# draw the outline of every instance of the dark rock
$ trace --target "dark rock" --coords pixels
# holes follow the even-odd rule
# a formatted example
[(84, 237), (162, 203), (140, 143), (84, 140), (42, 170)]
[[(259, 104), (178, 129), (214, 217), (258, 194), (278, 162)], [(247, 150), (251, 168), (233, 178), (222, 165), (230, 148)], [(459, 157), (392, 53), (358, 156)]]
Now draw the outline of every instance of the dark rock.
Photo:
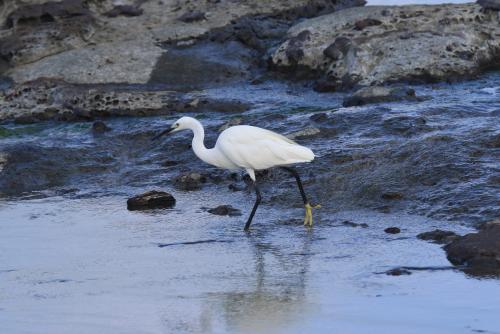
[(206, 19), (205, 13), (204, 13), (200, 11), (197, 10), (193, 11), (187, 12), (180, 16), (178, 19), (180, 21), (188, 23), (204, 20)]
[(448, 259), (452, 264), (466, 266), (468, 273), (475, 275), (500, 275), (500, 221), (498, 220), (485, 225), (485, 227), (477, 233), (471, 233), (456, 239), (444, 247)]
[(170, 194), (165, 192), (153, 190), (136, 196), (131, 198), (127, 200), (127, 209), (131, 211), (138, 210), (154, 209), (167, 208), (171, 208), (175, 205), (176, 201), (174, 197)]
[(391, 133), (407, 135), (413, 135), (423, 131), (430, 129), (426, 124), (427, 122), (425, 118), (422, 117), (396, 116), (387, 119), (383, 121), (383, 127), (391, 132)]
[(396, 268), (386, 271), (386, 274), (392, 276), (410, 275), (412, 274), (411, 271), (408, 270), (403, 268)]
[(401, 232), (400, 228), (396, 227), (389, 227), (384, 230), (385, 233), (392, 234), (399, 234)]
[(366, 27), (373, 26), (381, 25), (383, 23), (380, 21), (375, 19), (369, 18), (368, 18), (366, 19), (360, 20), (356, 22), (355, 23), (354, 25), (356, 30), (362, 30), (366, 28)]
[(111, 10), (103, 14), (108, 17), (116, 17), (121, 15), (131, 17), (135, 16), (139, 16), (143, 14), (143, 9), (139, 8), (138, 6), (126, 5), (120, 5), (116, 6)]
[(92, 131), (94, 134), (98, 134), (106, 132), (113, 130), (104, 123), (105, 122), (99, 121), (95, 121), (92, 125)]
[(323, 53), (325, 56), (333, 60), (337, 60), (345, 56), (347, 53), (352, 44), (351, 40), (349, 38), (345, 37), (339, 37), (335, 39), (335, 41), (324, 50)]
[(355, 223), (347, 220), (342, 222), (342, 225), (352, 227), (358, 227), (367, 228), (369, 225), (365, 223)]
[(179, 163), (178, 161), (168, 160), (165, 161), (160, 164), (164, 167), (170, 167), (178, 165)]
[(241, 211), (238, 209), (231, 207), (233, 206), (227, 205), (220, 205), (220, 206), (208, 210), (208, 212), (212, 214), (217, 215), (226, 216), (224, 215), (233, 216), (239, 216), (241, 215)]
[(402, 194), (398, 192), (386, 192), (381, 195), (382, 199), (391, 200), (399, 200), (404, 198), (403, 194)]
[(316, 122), (320, 123), (325, 121), (328, 120), (328, 117), (326, 113), (318, 113), (311, 115), (309, 119), (315, 122)]
[(320, 79), (316, 81), (315, 81), (313, 85), (313, 90), (317, 92), (323, 93), (330, 92), (334, 92), (338, 90), (339, 86), (337, 81), (331, 81), (327, 79)]
[(201, 188), (202, 184), (206, 182), (206, 177), (198, 173), (186, 173), (188, 174), (183, 174), (176, 177), (173, 182), (175, 187), (178, 189), (188, 191), (194, 190), (198, 190)]
[(414, 90), (409, 88), (391, 88), (379, 86), (372, 86), (366, 87), (360, 89), (350, 96), (343, 100), (343, 107), (360, 106), (368, 104), (377, 103), (387, 102), (404, 101), (420, 101), (424, 99), (420, 97), (417, 97)]
[(309, 39), (311, 33), (309, 30), (305, 30), (301, 32), (296, 36), (290, 39), (287, 47), (286, 54), (290, 62), (295, 64), (299, 62), (300, 60), (304, 55), (304, 53), (301, 47), (302, 47), (303, 42), (304, 42)]
[(447, 244), (456, 239), (459, 237), (457, 234), (451, 231), (448, 231), (437, 229), (436, 230), (422, 233), (418, 234), (417, 237), (418, 238), (422, 240), (431, 241), (438, 244)]
[(497, 10), (497, 11), (500, 10), (500, 0), (477, 0), (476, 2), (481, 6), (486, 9)]

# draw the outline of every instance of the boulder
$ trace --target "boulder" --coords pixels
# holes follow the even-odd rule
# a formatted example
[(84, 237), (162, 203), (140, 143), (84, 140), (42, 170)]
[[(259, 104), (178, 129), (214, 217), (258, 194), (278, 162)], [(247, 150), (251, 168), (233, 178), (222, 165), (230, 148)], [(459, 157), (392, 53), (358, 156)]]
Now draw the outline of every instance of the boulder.
[(449, 261), (455, 265), (465, 266), (468, 272), (472, 274), (485, 275), (500, 275), (500, 219), (485, 225), (478, 233), (471, 233), (458, 238), (444, 247)]
[(127, 200), (127, 209), (131, 211), (137, 210), (156, 209), (171, 208), (175, 206), (176, 201), (174, 197), (170, 194), (165, 192), (153, 190), (133, 197)]
[[(307, 73), (317, 78), (324, 78), (344, 89), (357, 85), (369, 86), (402, 81), (419, 82), (451, 81), (462, 78), (472, 77), (487, 69), (500, 64), (500, 17), (496, 11), (484, 11), (480, 5), (472, 3), (460, 4), (390, 6), (372, 6), (346, 9), (326, 15), (302, 21), (288, 30), (288, 37), (273, 53), (270, 60), (271, 66), (294, 75)], [(306, 32), (308, 38), (299, 38)], [(326, 89), (324, 84), (318, 88)]]

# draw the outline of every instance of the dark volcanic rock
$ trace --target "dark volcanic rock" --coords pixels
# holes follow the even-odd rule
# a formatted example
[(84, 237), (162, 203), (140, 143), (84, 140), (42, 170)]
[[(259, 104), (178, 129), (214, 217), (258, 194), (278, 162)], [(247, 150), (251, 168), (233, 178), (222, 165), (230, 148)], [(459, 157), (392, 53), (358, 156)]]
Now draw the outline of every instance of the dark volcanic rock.
[(435, 230), (418, 234), (417, 237), (418, 238), (422, 240), (431, 241), (438, 244), (447, 244), (456, 239), (459, 237), (457, 234), (451, 231), (446, 231), (438, 229)]
[(399, 234), (401, 232), (400, 228), (396, 227), (389, 227), (384, 230), (385, 233), (392, 234)]
[(448, 260), (455, 265), (463, 265), (467, 267), (467, 272), (472, 274), (483, 275), (496, 275), (500, 274), (500, 221), (497, 220), (488, 224), (481, 230), (477, 233), (471, 233), (458, 238), (446, 246), (444, 248), (447, 254)]
[(182, 174), (176, 177), (173, 182), (174, 182), (174, 186), (178, 189), (188, 191), (194, 190), (198, 190), (201, 188), (202, 184), (206, 182), (206, 177), (198, 173), (190, 173)]
[(136, 196), (131, 198), (127, 200), (127, 209), (131, 211), (138, 210), (152, 209), (167, 208), (171, 208), (175, 205), (176, 201), (174, 197), (170, 194), (165, 192), (153, 190)]
[(375, 103), (389, 102), (402, 101), (420, 101), (423, 99), (421, 97), (417, 97), (414, 90), (409, 88), (392, 88), (377, 86), (372, 86), (366, 87), (360, 89), (350, 96), (343, 100), (343, 107), (358, 106)]
[(323, 52), (324, 56), (325, 56), (333, 60), (337, 60), (345, 56), (349, 50), (350, 46), (351, 48), (352, 43), (350, 39), (346, 37), (337, 37), (334, 42), (326, 48)]
[(477, 0), (477, 3), (483, 7), (483, 8), (487, 9), (498, 10), (496, 11), (500, 10), (500, 0)]
[(231, 207), (233, 206), (227, 205), (220, 205), (220, 206), (208, 210), (208, 212), (212, 214), (217, 215), (226, 216), (224, 215), (233, 216), (239, 216), (241, 215), (241, 211), (238, 209)]

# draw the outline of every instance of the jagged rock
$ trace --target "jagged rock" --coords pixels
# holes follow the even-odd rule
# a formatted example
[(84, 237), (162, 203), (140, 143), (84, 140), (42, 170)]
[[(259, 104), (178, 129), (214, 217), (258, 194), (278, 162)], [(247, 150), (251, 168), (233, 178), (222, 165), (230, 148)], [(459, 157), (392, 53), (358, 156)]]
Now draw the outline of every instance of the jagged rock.
[(422, 240), (431, 241), (438, 244), (447, 244), (456, 239), (459, 237), (455, 232), (436, 229), (437, 230), (422, 233), (418, 234), (417, 237), (418, 238)]
[[(272, 66), (292, 74), (304, 76), (308, 74), (317, 78), (324, 78), (336, 84), (340, 88), (348, 88), (356, 85), (369, 86), (402, 81), (431, 82), (443, 80), (450, 81), (461, 78), (474, 76), (486, 69), (500, 64), (500, 18), (497, 12), (482, 10), (481, 5), (470, 4), (458, 4), (395, 6), (372, 6), (357, 8), (351, 8), (303, 21), (292, 27), (288, 32), (288, 39), (279, 46), (273, 54), (270, 61)], [(307, 38), (297, 39), (307, 31)], [(292, 48), (294, 57), (290, 57), (290, 48)]]
[(127, 209), (131, 211), (137, 210), (154, 209), (167, 208), (171, 208), (175, 205), (176, 201), (174, 197), (170, 194), (165, 192), (153, 190), (133, 197), (127, 200)]

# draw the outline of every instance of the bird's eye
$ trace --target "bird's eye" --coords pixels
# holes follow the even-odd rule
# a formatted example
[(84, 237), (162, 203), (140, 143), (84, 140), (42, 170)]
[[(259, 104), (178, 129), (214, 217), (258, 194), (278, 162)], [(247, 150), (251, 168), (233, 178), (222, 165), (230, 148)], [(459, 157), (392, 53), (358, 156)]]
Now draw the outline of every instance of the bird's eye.
[(179, 123), (175, 123), (175, 127), (179, 127)]

